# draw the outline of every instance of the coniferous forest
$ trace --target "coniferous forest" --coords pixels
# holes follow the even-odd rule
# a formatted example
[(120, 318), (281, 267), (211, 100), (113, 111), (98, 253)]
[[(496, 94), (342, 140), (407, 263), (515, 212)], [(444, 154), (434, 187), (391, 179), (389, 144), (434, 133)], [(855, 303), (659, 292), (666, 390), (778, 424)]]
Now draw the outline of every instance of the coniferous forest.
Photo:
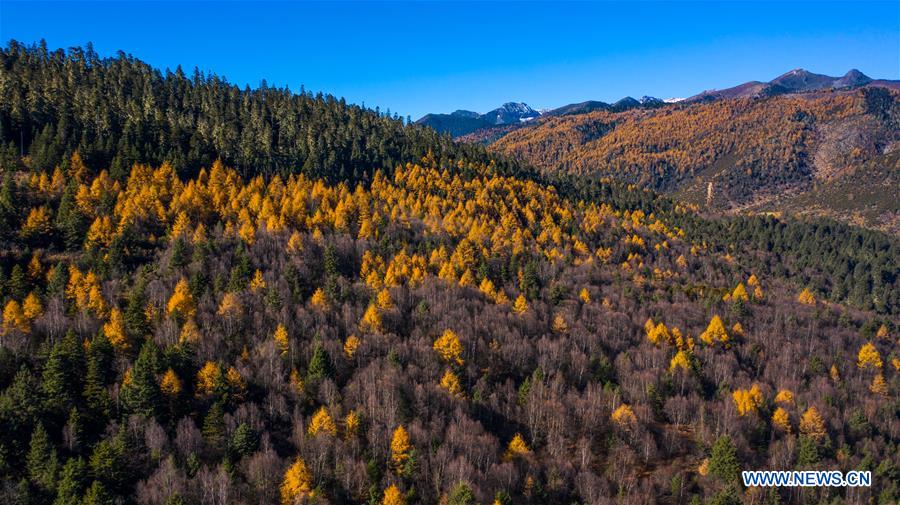
[[(103, 59), (89, 47), (59, 51), (11, 42), (0, 51), (0, 299), (0, 502), (12, 504), (227, 504), (366, 503), (379, 504), (631, 504), (896, 503), (900, 497), (900, 247), (898, 237), (821, 219), (715, 216), (644, 189), (596, 176), (554, 175), (383, 113), (328, 96), (267, 87), (243, 90), (212, 74), (160, 71), (124, 53)], [(824, 469), (872, 471), (872, 487), (748, 488), (741, 485), (741, 469)]]

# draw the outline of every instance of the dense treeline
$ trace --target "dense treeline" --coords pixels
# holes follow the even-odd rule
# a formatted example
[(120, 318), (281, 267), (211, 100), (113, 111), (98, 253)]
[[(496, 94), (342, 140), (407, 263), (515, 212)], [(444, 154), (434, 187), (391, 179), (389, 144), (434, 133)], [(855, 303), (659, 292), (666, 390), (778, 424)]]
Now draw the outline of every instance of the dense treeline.
[[(122, 52), (115, 58), (101, 59), (90, 47), (48, 51), (44, 44), (28, 46), (12, 41), (0, 51), (0, 138), (6, 163), (25, 153), (27, 166), (41, 168), (51, 167), (77, 150), (90, 167), (109, 167), (110, 176), (121, 181), (134, 163), (171, 163), (181, 176), (194, 176), (201, 166), (210, 166), (217, 158), (234, 167), (243, 175), (303, 173), (332, 180), (363, 180), (377, 169), (417, 160), (430, 150), (438, 157), (489, 163), (483, 148), (457, 143), (429, 128), (408, 126), (399, 118), (350, 104), (328, 95), (268, 87), (264, 81), (258, 89), (240, 89), (221, 78), (195, 71), (189, 76), (180, 70), (161, 72)], [(496, 168), (508, 173), (517, 168), (512, 160), (496, 159)]]

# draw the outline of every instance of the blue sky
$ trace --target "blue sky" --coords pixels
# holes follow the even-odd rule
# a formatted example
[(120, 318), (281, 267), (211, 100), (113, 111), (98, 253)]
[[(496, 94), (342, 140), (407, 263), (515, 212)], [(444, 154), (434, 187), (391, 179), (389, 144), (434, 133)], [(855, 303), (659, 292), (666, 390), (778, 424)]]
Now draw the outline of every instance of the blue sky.
[(416, 119), (427, 112), (449, 112), (459, 108), (485, 112), (507, 101), (523, 101), (538, 109), (591, 99), (613, 101), (625, 96), (685, 97), (710, 88), (722, 88), (750, 80), (768, 80), (795, 67), (838, 76), (855, 67), (874, 78), (900, 79), (900, 2), (697, 2), (613, 3), (469, 2), (361, 3), (211, 2), (182, 3), (154, 2), (0, 2), (0, 40), (30, 43), (44, 38), (51, 49), (92, 43), (100, 55), (113, 55), (120, 49), (161, 68), (181, 66), (189, 73), (195, 66), (228, 78), (231, 82), (256, 86), (264, 77), (270, 84), (319, 90)]

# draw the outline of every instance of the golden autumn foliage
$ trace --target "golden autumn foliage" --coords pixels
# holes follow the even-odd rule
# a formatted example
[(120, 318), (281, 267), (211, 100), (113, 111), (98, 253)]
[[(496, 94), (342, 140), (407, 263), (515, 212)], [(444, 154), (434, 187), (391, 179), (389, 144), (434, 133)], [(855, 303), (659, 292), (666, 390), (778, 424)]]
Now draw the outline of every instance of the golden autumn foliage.
[(816, 299), (814, 295), (809, 288), (805, 288), (797, 297), (797, 301), (802, 304), (809, 305), (816, 305)]
[(400, 490), (396, 485), (393, 484), (384, 490), (383, 498), (381, 504), (384, 505), (406, 505), (406, 498)]
[(109, 216), (102, 216), (96, 218), (89, 228), (86, 239), (85, 247), (89, 249), (97, 247), (109, 247), (115, 237), (115, 231)]
[(670, 373), (674, 373), (678, 370), (689, 371), (691, 367), (691, 359), (688, 352), (680, 350), (673, 357), (670, 362), (669, 371)]
[(360, 328), (371, 333), (380, 333), (383, 329), (381, 315), (376, 304), (373, 303), (368, 306), (364, 314), (360, 323)]
[(391, 464), (396, 472), (400, 472), (411, 456), (412, 447), (407, 430), (400, 424), (394, 431), (392, 436), (390, 448), (391, 452)]
[(864, 370), (869, 369), (880, 369), (884, 365), (880, 354), (875, 346), (871, 342), (863, 345), (858, 352), (857, 367)]
[(298, 456), (285, 472), (280, 489), (281, 505), (294, 505), (303, 499), (313, 495), (312, 484), (312, 476), (304, 461)]
[(821, 440), (827, 436), (827, 432), (822, 418), (818, 411), (814, 406), (810, 406), (801, 417), (799, 427), (800, 433), (817, 440)]
[(345, 416), (344, 423), (344, 430), (346, 438), (351, 438), (357, 435), (359, 431), (361, 425), (361, 421), (360, 416), (356, 411), (351, 411)]
[(772, 423), (775, 428), (784, 433), (789, 434), (791, 433), (791, 428), (789, 416), (786, 410), (781, 407), (777, 407), (773, 413), (772, 418)]
[(445, 372), (440, 381), (440, 386), (453, 396), (463, 396), (461, 383), (458, 376), (453, 371), (448, 369)]
[(612, 412), (610, 419), (617, 425), (624, 428), (629, 428), (637, 423), (637, 419), (632, 408), (628, 405), (623, 403)]
[(307, 434), (310, 436), (315, 436), (321, 434), (336, 436), (337, 430), (336, 424), (324, 406), (322, 406), (314, 414), (307, 429)]
[(884, 378), (883, 374), (879, 373), (874, 376), (872, 381), (869, 387), (870, 392), (887, 397), (889, 388), (887, 383)]
[(559, 313), (555, 314), (553, 319), (552, 326), (553, 331), (559, 333), (563, 334), (568, 332), (569, 327), (568, 323), (563, 315)]
[(464, 362), (461, 356), (464, 350), (457, 334), (448, 328), (442, 334), (433, 344), (433, 348), (440, 356), (443, 360), (449, 363), (454, 363), (462, 366)]
[(794, 396), (792, 391), (786, 389), (782, 389), (778, 391), (775, 397), (774, 402), (778, 404), (792, 405), (794, 402)]
[(378, 294), (376, 300), (377, 305), (380, 310), (389, 310), (394, 307), (394, 303), (389, 291), (387, 288), (383, 288)]
[(201, 338), (201, 333), (194, 319), (188, 319), (182, 327), (179, 336), (179, 342), (184, 343), (193, 344), (199, 342)]
[(586, 288), (582, 288), (579, 293), (579, 299), (584, 303), (590, 303), (591, 299), (589, 292)]
[(46, 237), (51, 232), (50, 213), (48, 209), (43, 207), (32, 208), (20, 230), (20, 236), (25, 239), (29, 239), (39, 237)]
[(222, 381), (222, 373), (221, 369), (215, 362), (207, 361), (197, 374), (197, 380), (196, 391), (198, 395), (210, 395)]
[(27, 318), (25, 316), (21, 306), (16, 300), (11, 300), (4, 306), (3, 317), (3, 332), (7, 333), (14, 330), (18, 330), (28, 334), (30, 328)]
[(126, 334), (123, 315), (119, 309), (115, 308), (110, 311), (109, 320), (103, 326), (103, 331), (109, 341), (118, 352), (125, 352), (130, 348), (130, 344)]
[(520, 294), (516, 299), (513, 306), (513, 311), (518, 314), (522, 314), (528, 310), (528, 304), (526, 298)]
[(170, 315), (175, 314), (185, 318), (192, 317), (196, 311), (196, 307), (186, 279), (182, 277), (175, 286), (173, 293), (169, 299), (167, 305), (167, 311)]
[(160, 388), (163, 393), (164, 394), (170, 397), (177, 397), (182, 390), (182, 385), (180, 380), (172, 368), (169, 368), (163, 375), (160, 381)]
[(273, 337), (277, 347), (281, 353), (283, 355), (287, 353), (289, 349), (290, 344), (288, 334), (286, 329), (284, 325), (280, 324), (276, 328)]
[(24, 318), (28, 321), (29, 325), (31, 323), (42, 314), (43, 308), (40, 300), (36, 294), (32, 291), (25, 298), (22, 302), (22, 310)]
[(749, 389), (737, 389), (732, 394), (732, 398), (739, 415), (744, 416), (750, 413), (756, 412), (763, 402), (762, 394), (758, 385), (754, 383)]
[(310, 299), (310, 304), (314, 307), (321, 309), (325, 308), (328, 304), (327, 297), (325, 293), (321, 288), (317, 288), (314, 292)]
[(713, 345), (717, 343), (727, 344), (729, 341), (729, 337), (726, 331), (722, 320), (718, 315), (714, 315), (706, 329), (700, 336), (701, 341), (708, 345)]
[(520, 433), (516, 433), (507, 446), (507, 448), (502, 458), (506, 461), (510, 461), (517, 458), (529, 455), (531, 451), (528, 447), (524, 439)]
[(249, 285), (249, 289), (252, 291), (257, 291), (263, 289), (265, 289), (267, 285), (263, 277), (261, 270), (257, 269), (254, 274)]
[(360, 339), (354, 335), (349, 335), (346, 339), (343, 346), (343, 350), (345, 355), (349, 358), (353, 358), (360, 344)]

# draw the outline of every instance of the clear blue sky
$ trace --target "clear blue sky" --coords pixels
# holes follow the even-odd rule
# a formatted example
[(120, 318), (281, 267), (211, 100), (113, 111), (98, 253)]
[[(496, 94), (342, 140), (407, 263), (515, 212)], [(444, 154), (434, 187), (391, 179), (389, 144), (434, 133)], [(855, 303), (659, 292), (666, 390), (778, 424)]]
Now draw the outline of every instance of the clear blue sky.
[(50, 48), (65, 48), (91, 41), (102, 56), (114, 55), (120, 49), (161, 68), (181, 66), (189, 72), (196, 67), (254, 87), (264, 78), (271, 84), (319, 90), (416, 119), (427, 112), (448, 112), (460, 108), (484, 112), (508, 101), (523, 101), (539, 109), (590, 99), (612, 101), (625, 96), (685, 97), (710, 88), (723, 88), (749, 80), (768, 80), (795, 67), (838, 76), (855, 67), (874, 78), (900, 79), (900, 0), (876, 3), (850, 2), (589, 3), (483, 2), (354, 3), (200, 2), (195, 3), (15, 2), (0, 0), (0, 40), (30, 43), (45, 39)]

